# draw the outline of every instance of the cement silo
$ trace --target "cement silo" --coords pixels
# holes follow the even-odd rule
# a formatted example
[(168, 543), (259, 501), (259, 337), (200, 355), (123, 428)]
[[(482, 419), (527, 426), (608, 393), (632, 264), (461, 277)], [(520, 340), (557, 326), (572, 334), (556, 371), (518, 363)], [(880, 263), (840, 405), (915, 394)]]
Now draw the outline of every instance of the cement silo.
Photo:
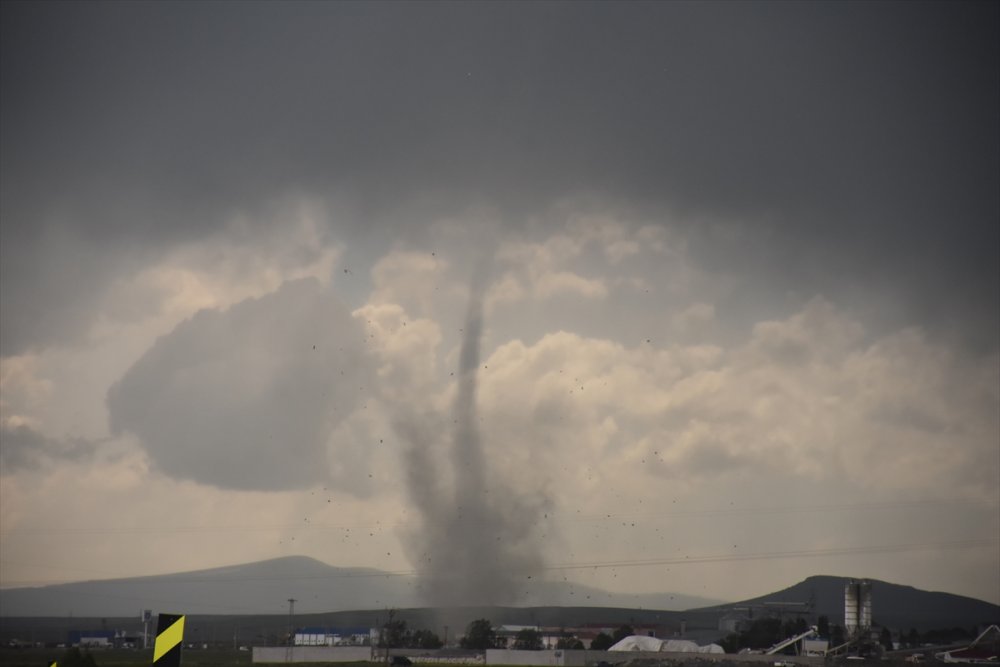
[(845, 587), (845, 628), (848, 639), (854, 639), (861, 637), (865, 637), (870, 633), (872, 622), (872, 594), (871, 583), (866, 580), (858, 581), (850, 580)]

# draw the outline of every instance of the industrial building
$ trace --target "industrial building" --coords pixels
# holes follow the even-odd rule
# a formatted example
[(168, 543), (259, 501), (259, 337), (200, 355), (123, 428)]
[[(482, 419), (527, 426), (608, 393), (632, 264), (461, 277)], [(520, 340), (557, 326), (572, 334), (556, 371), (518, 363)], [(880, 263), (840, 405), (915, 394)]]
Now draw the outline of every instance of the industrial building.
[(295, 646), (369, 646), (376, 643), (377, 630), (363, 627), (330, 628), (316, 627), (306, 627), (295, 630), (293, 642)]

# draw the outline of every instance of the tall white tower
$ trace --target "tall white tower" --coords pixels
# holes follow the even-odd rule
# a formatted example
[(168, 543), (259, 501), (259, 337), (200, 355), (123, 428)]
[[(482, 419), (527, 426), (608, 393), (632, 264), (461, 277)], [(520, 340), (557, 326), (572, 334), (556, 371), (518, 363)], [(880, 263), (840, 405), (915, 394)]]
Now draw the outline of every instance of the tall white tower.
[(851, 640), (869, 636), (872, 624), (872, 592), (871, 583), (866, 580), (857, 581), (851, 580), (845, 585), (845, 627), (847, 638)]

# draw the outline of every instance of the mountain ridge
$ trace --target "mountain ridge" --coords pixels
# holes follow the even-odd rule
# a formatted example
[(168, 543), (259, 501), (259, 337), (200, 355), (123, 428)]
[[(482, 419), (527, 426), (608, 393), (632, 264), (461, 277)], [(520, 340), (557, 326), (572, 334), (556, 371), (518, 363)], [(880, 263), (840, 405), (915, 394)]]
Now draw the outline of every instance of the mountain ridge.
[[(423, 607), (416, 575), (359, 567), (336, 567), (307, 556), (285, 556), (261, 561), (165, 574), (81, 581), (42, 586), (3, 589), (0, 595), (0, 616), (105, 616), (130, 615), (144, 608), (165, 608), (181, 605), (191, 613), (267, 614), (287, 611), (287, 599), (295, 598), (302, 613), (316, 613), (362, 609)], [(719, 603), (721, 601), (674, 593), (620, 594), (576, 583), (539, 580), (523, 593), (518, 606), (569, 606), (582, 604), (595, 606), (660, 608), (676, 610)]]
[[(336, 567), (307, 556), (286, 556), (266, 560), (165, 574), (84, 581), (35, 587), (0, 589), (0, 617), (130, 617), (145, 609), (205, 615), (287, 615), (289, 598), (295, 598), (297, 614), (377, 613), (387, 608), (425, 610), (416, 575), (359, 567)], [(597, 618), (582, 609), (633, 610), (636, 618), (661, 610), (664, 619), (682, 614), (702, 625), (714, 625), (719, 618), (739, 607), (766, 610), (769, 602), (798, 602), (811, 618), (825, 614), (833, 624), (843, 624), (844, 585), (851, 578), (829, 575), (814, 575), (783, 589), (733, 603), (669, 593), (619, 594), (571, 582), (535, 580), (514, 607), (480, 607), (484, 609), (521, 609), (530, 617), (558, 618), (557, 609), (578, 610), (573, 616)], [(945, 592), (926, 591), (910, 586), (871, 579), (874, 622), (891, 627), (924, 629), (974, 625), (1000, 621), (1000, 606), (985, 601)]]
[[(778, 606), (766, 607), (768, 602), (806, 602), (809, 623), (826, 614), (831, 624), (843, 625), (843, 586), (850, 578), (816, 574), (783, 589), (734, 603), (695, 604), (683, 609), (666, 609), (656, 601), (670, 595), (617, 596), (610, 605), (601, 597), (615, 594), (565, 582), (532, 582), (537, 597), (559, 590), (585, 604), (495, 606), (485, 605), (436, 609), (406, 602), (417, 602), (416, 577), (361, 567), (338, 568), (305, 556), (290, 556), (262, 561), (161, 575), (0, 590), (0, 638), (31, 636), (44, 641), (63, 641), (70, 630), (113, 627), (141, 633), (140, 610), (186, 614), (195, 637), (230, 637), (252, 643), (277, 641), (290, 622), (289, 598), (294, 598), (296, 627), (376, 627), (385, 620), (387, 607), (412, 628), (433, 628), (437, 633), (459, 632), (473, 619), (486, 618), (497, 624), (527, 624), (551, 627), (617, 627), (622, 624), (648, 625), (672, 636), (679, 632), (701, 643), (715, 642), (727, 634), (720, 622), (726, 615), (754, 610), (754, 616), (777, 613)], [(982, 626), (1000, 621), (1000, 606), (972, 598), (871, 579), (875, 622), (899, 631)], [(785, 617), (796, 614), (785, 607)]]

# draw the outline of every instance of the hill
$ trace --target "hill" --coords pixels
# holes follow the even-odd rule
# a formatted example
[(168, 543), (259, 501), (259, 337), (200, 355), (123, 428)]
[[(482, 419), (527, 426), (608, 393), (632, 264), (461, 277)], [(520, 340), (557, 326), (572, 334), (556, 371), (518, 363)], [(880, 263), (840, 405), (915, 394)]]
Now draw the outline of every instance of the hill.
[[(912, 627), (921, 630), (949, 627), (966, 627), (994, 623), (1000, 620), (1000, 606), (972, 598), (941, 592), (930, 592), (907, 586), (872, 579), (873, 620), (879, 625), (905, 630)], [(723, 611), (738, 607), (765, 608), (769, 602), (801, 602), (813, 610), (813, 616), (826, 615), (833, 624), (844, 624), (844, 587), (850, 578), (817, 575), (779, 591), (733, 604), (700, 609), (699, 611)]]
[[(362, 609), (411, 608), (423, 606), (416, 578), (368, 568), (339, 568), (305, 557), (285, 557), (265, 561), (175, 574), (60, 584), (41, 587), (5, 589), (0, 594), (0, 616), (129, 617), (146, 608), (156, 611), (182, 610), (190, 614), (287, 614), (289, 597), (296, 600), (296, 610), (302, 614)], [(613, 593), (588, 586), (559, 581), (538, 581), (521, 599), (522, 606), (560, 606), (577, 605), (617, 607), (637, 607), (676, 610), (716, 603), (720, 601), (668, 593), (634, 595)]]
[[(415, 577), (366, 568), (337, 568), (307, 557), (287, 557), (252, 563), (173, 574), (0, 590), (0, 617), (136, 618), (142, 609), (208, 616), (288, 616), (288, 598), (295, 598), (296, 618), (315, 616), (318, 624), (330, 624), (335, 614), (340, 622), (354, 617), (363, 625), (388, 608), (407, 610), (422, 624), (424, 616), (450, 620), (457, 628), (477, 613), (498, 622), (561, 625), (608, 622), (617, 619), (644, 619), (651, 613), (665, 623), (675, 624), (683, 617), (689, 628), (698, 627), (706, 631), (717, 626), (718, 619), (735, 607), (754, 607), (755, 614), (764, 613), (772, 602), (800, 602), (811, 611), (809, 621), (825, 614), (833, 624), (843, 624), (844, 577), (813, 576), (787, 588), (733, 604), (667, 593), (635, 595), (619, 594), (568, 582), (539, 581), (523, 594), (518, 607), (490, 607), (427, 611), (420, 597)], [(967, 627), (1000, 621), (1000, 607), (980, 600), (941, 592), (932, 592), (872, 579), (874, 621), (903, 631), (913, 627), (921, 630), (960, 626)]]
[[(386, 620), (386, 609), (367, 603), (367, 609), (315, 612), (301, 609), (300, 601), (312, 593), (332, 606), (365, 599), (364, 590), (386, 593), (397, 578), (377, 570), (332, 568), (315, 560), (292, 558), (175, 575), (0, 591), (0, 641), (16, 638), (47, 642), (64, 641), (68, 631), (113, 628), (141, 637), (140, 608), (188, 613), (191, 636), (216, 645), (273, 643), (289, 628), (287, 597), (297, 598), (294, 622), (297, 627), (375, 627)], [(843, 624), (843, 592), (847, 577), (814, 576), (787, 588), (737, 603), (674, 611), (647, 606), (643, 608), (596, 605), (578, 606), (472, 607), (436, 609), (387, 604), (398, 609), (396, 618), (417, 629), (432, 629), (440, 635), (460, 633), (471, 620), (484, 617), (496, 624), (527, 624), (557, 627), (592, 625), (651, 624), (671, 634), (686, 626), (686, 636), (702, 643), (719, 640), (725, 633), (719, 629), (719, 620), (735, 607), (752, 607), (756, 614), (766, 613), (769, 602), (804, 602), (813, 606), (808, 621), (825, 614), (833, 624)], [(1000, 620), (1000, 607), (980, 600), (873, 580), (873, 608), (876, 621), (899, 631), (981, 626)], [(77, 602), (96, 600), (124, 605), (129, 610), (121, 615), (108, 612), (109, 605), (98, 606), (103, 612), (38, 614), (37, 610), (60, 604), (71, 605), (73, 592), (82, 596)], [(249, 589), (276, 610), (270, 613), (217, 611), (238, 602), (249, 608), (259, 603)], [(203, 589), (198, 595), (218, 595), (214, 602), (204, 602), (205, 612), (192, 606), (198, 586)], [(326, 597), (335, 585), (344, 596), (338, 600)], [(127, 596), (122, 598), (94, 597), (117, 594)], [(134, 597), (145, 592), (154, 597)], [(223, 596), (237, 595), (236, 601)]]

